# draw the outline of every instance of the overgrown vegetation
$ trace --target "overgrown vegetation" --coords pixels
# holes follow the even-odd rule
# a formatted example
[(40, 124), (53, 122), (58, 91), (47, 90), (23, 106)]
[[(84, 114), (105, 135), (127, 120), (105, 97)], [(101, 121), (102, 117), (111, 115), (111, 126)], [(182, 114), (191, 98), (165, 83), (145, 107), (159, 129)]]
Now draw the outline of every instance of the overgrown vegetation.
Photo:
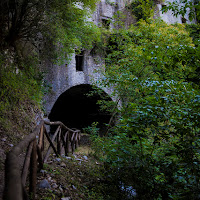
[[(199, 75), (200, 63), (199, 58), (200, 52), (198, 34), (198, 25), (190, 25), (187, 30), (193, 30), (189, 32), (186, 31), (185, 26), (181, 24), (169, 25), (160, 20), (153, 20), (148, 19), (147, 21), (141, 20), (134, 26), (127, 30), (122, 29), (114, 30), (107, 40), (107, 46), (106, 69), (102, 85), (114, 88), (113, 96), (119, 96), (120, 102), (120, 106), (115, 106), (119, 115), (116, 126), (109, 131), (109, 137), (98, 137), (95, 133), (93, 136), (94, 148), (98, 157), (104, 164), (106, 171), (104, 174), (107, 178), (112, 180), (114, 184), (120, 186), (123, 182), (124, 187), (136, 189), (137, 197), (131, 197), (127, 195), (125, 199), (199, 199), (199, 191), (200, 185), (199, 178), (200, 168), (199, 170), (200, 158), (199, 149), (200, 145), (199, 140), (200, 101), (199, 84)], [(95, 128), (90, 129), (95, 132)]]
[(38, 113), (38, 109), (42, 109), (42, 99), (43, 93), (47, 91), (46, 84), (43, 80), (43, 66), (47, 60), (53, 63), (59, 63), (70, 61), (70, 53), (74, 52), (74, 49), (90, 48), (94, 40), (98, 40), (98, 29), (90, 22), (86, 20), (90, 15), (95, 7), (96, 0), (87, 1), (83, 0), (77, 1), (51, 1), (25, 0), (13, 1), (5, 0), (0, 3), (0, 26), (1, 24), (0, 36), (0, 120), (2, 131), (11, 132), (15, 129), (24, 132), (29, 132), (24, 126), (32, 127), (35, 118), (35, 114)]
[[(103, 196), (103, 188), (106, 187), (102, 180), (101, 174), (102, 167), (100, 163), (97, 163), (97, 161), (90, 152), (91, 150), (88, 145), (84, 145), (76, 150), (75, 154), (70, 157), (64, 158), (66, 157), (61, 157), (59, 162), (53, 159), (56, 157), (52, 157), (53, 162), (50, 164), (45, 164), (44, 168), (44, 172), (40, 174), (42, 181), (45, 177), (47, 179), (50, 177), (49, 183), (56, 183), (56, 187), (48, 190), (41, 189), (38, 193), (37, 199), (43, 200), (48, 199), (54, 200), (61, 199), (61, 197), (70, 197), (71, 199), (78, 200), (83, 199), (87, 200), (91, 200), (95, 199), (100, 200), (104, 199)], [(84, 156), (87, 158), (85, 160)]]
[(130, 8), (128, 9), (131, 9), (133, 14), (136, 18), (138, 20), (142, 19), (146, 20), (151, 17), (153, 16), (154, 12), (155, 4), (155, 0), (136, 0), (132, 1), (128, 7)]
[(86, 20), (88, 16), (92, 12), (95, 7), (96, 0), (89, 0), (91, 1), (82, 0), (78, 1), (74, 0), (45, 1), (33, 0), (24, 0), (12, 1), (6, 0), (0, 3), (0, 22), (1, 26), (0, 37), (0, 46), (1, 50), (13, 48), (18, 57), (23, 57), (27, 52), (27, 48), (31, 51), (40, 51), (40, 56), (42, 57), (61, 62), (62, 59), (69, 59), (69, 53), (74, 52), (74, 48), (86, 48), (92, 44), (92, 36), (95, 28), (94, 25)]
[(11, 135), (13, 139), (18, 137), (20, 131), (22, 135), (25, 133), (29, 133), (32, 128), (36, 119), (34, 119), (37, 111), (39, 115), (39, 108), (41, 108), (42, 90), (43, 90), (42, 83), (42, 75), (39, 71), (35, 62), (31, 59), (26, 61), (27, 62), (20, 66), (21, 69), (19, 69), (17, 64), (7, 63), (7, 60), (1, 58), (0, 79), (0, 121), (1, 127), (4, 131), (4, 135), (6, 134)]
[[(69, 168), (65, 169), (60, 168), (56, 169), (46, 165), (46, 170), (54, 176), (62, 177), (63, 184), (67, 182), (67, 188), (77, 187), (77, 199), (179, 199), (199, 199), (200, 153), (200, 142), (199, 138), (200, 128), (200, 94), (199, 90), (200, 64), (199, 58), (200, 52), (199, 25), (188, 25), (186, 30), (182, 24), (169, 25), (160, 20), (150, 19), (155, 1), (148, 0), (142, 1), (138, 0), (133, 2), (131, 7), (139, 22), (127, 30), (123, 29), (122, 22), (117, 30), (105, 30), (102, 43), (98, 40), (99, 30), (90, 23), (85, 21), (88, 11), (87, 7), (94, 8), (95, 0), (88, 1), (82, 0), (78, 6), (76, 1), (41, 1), (23, 0), (18, 2), (4, 1), (0, 3), (0, 22), (1, 26), (0, 35), (1, 58), (0, 63), (0, 126), (9, 133), (15, 129), (25, 131), (30, 128), (32, 121), (27, 125), (28, 120), (34, 116), (34, 107), (40, 105), (44, 83), (38, 59), (50, 58), (56, 61), (66, 59), (76, 46), (80, 49), (83, 47), (90, 48), (95, 39), (101, 48), (105, 48), (106, 62), (102, 86), (114, 88), (113, 96), (118, 97), (112, 117), (117, 113), (118, 117), (115, 126), (107, 132), (106, 137), (99, 137), (95, 122), (88, 130), (92, 135), (94, 154), (99, 163), (89, 163), (81, 166), (77, 163), (68, 162)], [(108, 102), (104, 107), (102, 100), (101, 104), (104, 109), (110, 109), (112, 103)], [(70, 173), (78, 175), (76, 180), (69, 176), (65, 176)], [(55, 194), (50, 193), (48, 198), (55, 198)], [(70, 195), (75, 191), (71, 190), (66, 193)], [(194, 6), (198, 11), (198, 2)]]

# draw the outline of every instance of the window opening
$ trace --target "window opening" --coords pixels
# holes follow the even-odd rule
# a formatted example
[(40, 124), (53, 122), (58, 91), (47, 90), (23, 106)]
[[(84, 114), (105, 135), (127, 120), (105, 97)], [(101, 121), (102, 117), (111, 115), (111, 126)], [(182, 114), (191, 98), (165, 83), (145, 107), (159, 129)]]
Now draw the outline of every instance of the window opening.
[(182, 22), (183, 24), (186, 23), (187, 19), (186, 21), (186, 18), (182, 17)]
[(103, 28), (109, 29), (110, 27), (110, 20), (106, 19), (102, 19), (102, 24)]
[(84, 51), (81, 51), (78, 55), (77, 53), (75, 57), (76, 63), (76, 71), (83, 71), (84, 59)]
[(161, 4), (162, 9), (164, 9), (165, 10), (167, 6), (165, 4)]

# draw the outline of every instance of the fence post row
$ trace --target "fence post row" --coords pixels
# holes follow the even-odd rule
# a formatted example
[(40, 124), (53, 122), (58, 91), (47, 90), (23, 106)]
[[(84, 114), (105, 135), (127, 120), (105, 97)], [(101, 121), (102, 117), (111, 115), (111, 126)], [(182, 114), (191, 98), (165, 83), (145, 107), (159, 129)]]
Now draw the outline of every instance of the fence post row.
[[(53, 122), (41, 121), (39, 125), (34, 129), (32, 133), (24, 138), (18, 145), (14, 146), (8, 154), (7, 154), (5, 166), (5, 181), (4, 200), (16, 200), (35, 199), (36, 190), (37, 174), (38, 169), (42, 169), (44, 164), (48, 159), (53, 148), (54, 153), (58, 156), (64, 151), (66, 156), (68, 155), (71, 148), (71, 153), (73, 153), (75, 148), (77, 148), (80, 141), (81, 134), (80, 130), (73, 130), (67, 127), (61, 122)], [(44, 125), (54, 126), (58, 126), (55, 132), (51, 138)], [(19, 159), (20, 154), (22, 154), (25, 148), (27, 148), (26, 153), (24, 160), (24, 164), (22, 169), (20, 168)], [(29, 177), (29, 195), (27, 195), (26, 188), (26, 184), (28, 175)], [(47, 146), (47, 141), (49, 144), (48, 149)], [(53, 144), (56, 143), (56, 145)]]

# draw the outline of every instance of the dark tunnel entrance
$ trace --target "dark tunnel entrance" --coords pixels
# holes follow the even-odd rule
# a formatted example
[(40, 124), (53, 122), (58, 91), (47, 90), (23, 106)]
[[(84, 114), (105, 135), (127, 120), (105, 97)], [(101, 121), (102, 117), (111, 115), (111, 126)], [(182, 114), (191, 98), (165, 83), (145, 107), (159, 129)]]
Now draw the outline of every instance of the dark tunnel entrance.
[[(53, 107), (49, 116), (50, 121), (60, 121), (70, 128), (77, 128), (81, 130), (86, 127), (90, 126), (93, 122), (98, 122), (98, 128), (100, 128), (100, 133), (104, 133), (106, 129), (106, 125), (104, 124), (108, 124), (111, 116), (109, 112), (101, 111), (99, 106), (96, 101), (103, 99), (102, 98), (99, 94), (95, 94), (91, 96), (88, 96), (87, 94), (96, 90), (93, 86), (87, 84), (81, 85), (80, 85), (72, 87), (62, 94), (60, 96), (57, 100)], [(106, 93), (102, 91), (103, 92), (103, 96), (105, 99), (105, 96), (108, 100), (112, 100), (111, 99)]]

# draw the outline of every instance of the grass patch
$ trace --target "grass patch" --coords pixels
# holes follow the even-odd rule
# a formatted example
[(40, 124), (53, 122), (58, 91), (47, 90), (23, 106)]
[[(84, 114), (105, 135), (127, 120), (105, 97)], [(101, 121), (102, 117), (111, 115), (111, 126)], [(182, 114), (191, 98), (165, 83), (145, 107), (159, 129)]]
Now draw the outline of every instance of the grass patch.
[(89, 156), (94, 154), (94, 150), (92, 149), (91, 148), (91, 147), (84, 145), (85, 146), (80, 146), (74, 151), (78, 154)]
[[(56, 161), (54, 157), (51, 157), (52, 163), (48, 164), (45, 164), (45, 170), (48, 172), (39, 177), (40, 180), (45, 179), (50, 179), (50, 184), (56, 183), (57, 188), (53, 188), (46, 190), (39, 190), (37, 195), (37, 199), (48, 199), (57, 200), (63, 197), (69, 197), (74, 200), (99, 200), (103, 199), (101, 193), (98, 188), (101, 175), (101, 167), (91, 155), (90, 152), (90, 148), (80, 147), (78, 151), (74, 155), (76, 156), (71, 156), (71, 159), (61, 158), (61, 161)], [(88, 160), (83, 159), (83, 155), (88, 155)]]

